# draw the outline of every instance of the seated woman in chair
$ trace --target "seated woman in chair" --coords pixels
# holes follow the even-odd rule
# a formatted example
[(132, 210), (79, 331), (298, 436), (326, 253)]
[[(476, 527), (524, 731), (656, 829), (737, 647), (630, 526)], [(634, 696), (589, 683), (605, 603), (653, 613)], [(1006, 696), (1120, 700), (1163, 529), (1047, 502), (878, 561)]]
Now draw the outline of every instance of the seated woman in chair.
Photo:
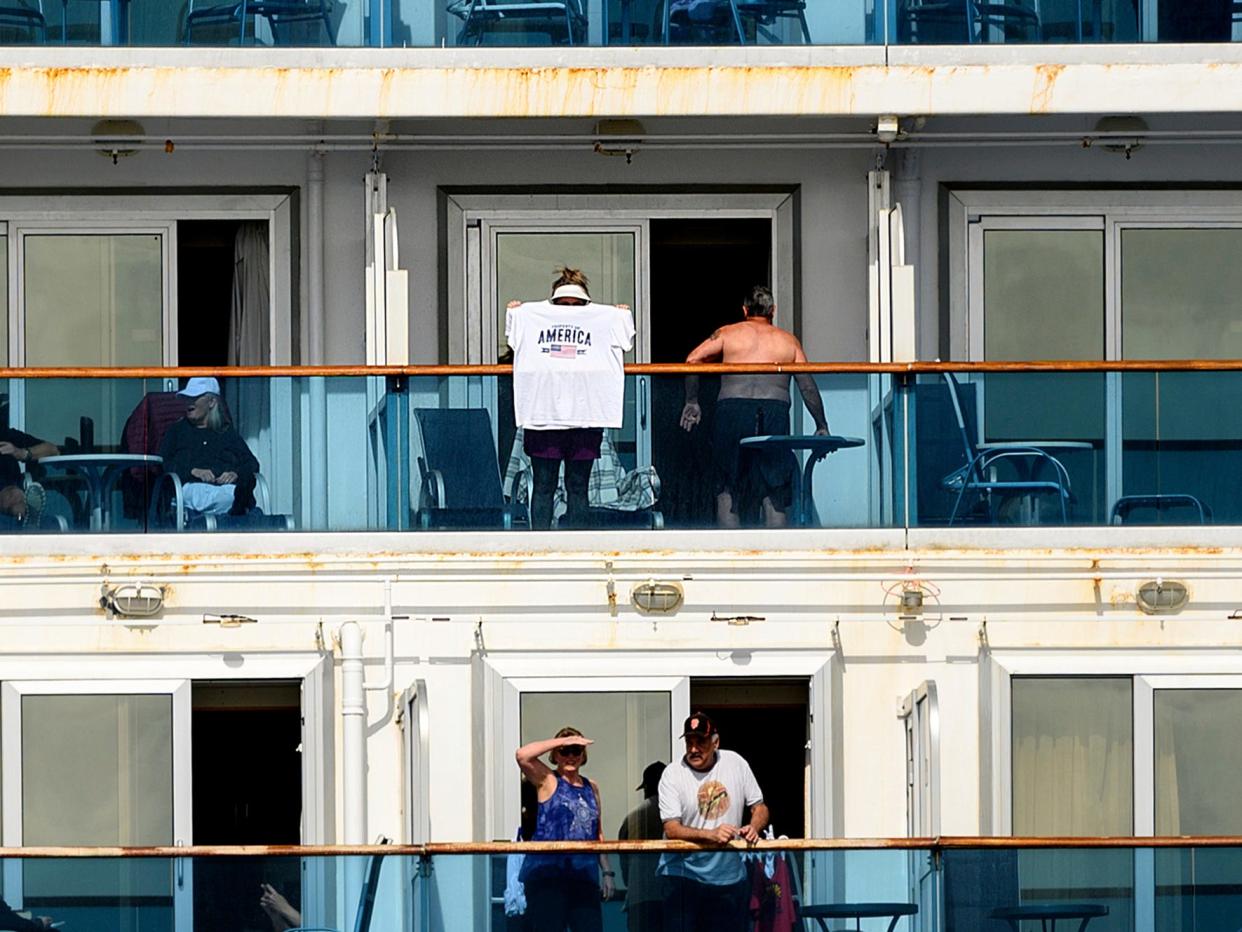
[(182, 491), (184, 506), (193, 513), (219, 515), (223, 514), (244, 515), (255, 506), (254, 492), (259, 463), (225, 415), (221, 404), (219, 383), (215, 378), (192, 378), (178, 394), (187, 397), (186, 416), (172, 425), (164, 436), (159, 450), (165, 472), (175, 473), (183, 484)]

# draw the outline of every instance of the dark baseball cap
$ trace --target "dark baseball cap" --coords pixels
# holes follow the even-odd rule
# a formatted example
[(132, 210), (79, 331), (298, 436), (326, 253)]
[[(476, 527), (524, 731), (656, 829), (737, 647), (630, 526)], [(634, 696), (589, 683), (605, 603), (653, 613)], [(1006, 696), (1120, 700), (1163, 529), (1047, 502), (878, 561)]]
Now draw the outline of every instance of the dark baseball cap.
[(657, 761), (650, 764), (643, 770), (642, 781), (639, 786), (635, 787), (635, 790), (642, 790), (657, 786), (664, 771), (666, 766), (665, 762)]
[(696, 710), (684, 721), (683, 732), (679, 737), (683, 738), (689, 735), (693, 735), (701, 737), (709, 737), (718, 733), (714, 724), (706, 714)]

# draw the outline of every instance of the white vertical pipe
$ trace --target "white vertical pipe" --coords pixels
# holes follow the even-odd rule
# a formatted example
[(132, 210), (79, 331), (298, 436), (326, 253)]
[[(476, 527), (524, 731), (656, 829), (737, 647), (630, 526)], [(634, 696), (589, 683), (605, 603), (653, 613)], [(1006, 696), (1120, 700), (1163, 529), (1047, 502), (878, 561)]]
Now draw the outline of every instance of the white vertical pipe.
[[(307, 200), (308, 222), (307, 265), (308, 272), (307, 317), (306, 325), (307, 331), (308, 363), (312, 365), (324, 364), (325, 319), (324, 280), (324, 155), (316, 150), (307, 157)], [(326, 384), (322, 377), (311, 377), (309, 382), (309, 477), (311, 530), (328, 530), (328, 493)]]
[(307, 158), (307, 207), (308, 217), (307, 268), (308, 272), (307, 317), (306, 323), (307, 333), (308, 363), (312, 365), (324, 364), (325, 325), (324, 274), (324, 154), (319, 151), (312, 151)]
[(361, 626), (355, 621), (347, 621), (340, 627), (339, 638), (342, 662), (341, 668), (342, 698), (341, 702), (343, 765), (343, 843), (349, 845), (364, 844), (366, 840), (365, 782), (366, 778), (366, 749), (365, 745), (366, 705), (362, 646), (363, 640)]

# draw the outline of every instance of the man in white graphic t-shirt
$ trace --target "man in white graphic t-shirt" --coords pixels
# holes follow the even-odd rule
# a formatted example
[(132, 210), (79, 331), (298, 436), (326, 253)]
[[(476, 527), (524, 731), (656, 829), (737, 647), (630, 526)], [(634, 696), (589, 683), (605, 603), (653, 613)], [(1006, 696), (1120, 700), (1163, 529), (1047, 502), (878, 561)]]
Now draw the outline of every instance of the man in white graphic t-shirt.
[[(659, 806), (665, 838), (724, 846), (737, 837), (754, 844), (769, 821), (769, 812), (749, 764), (737, 753), (720, 749), (719, 733), (708, 716), (698, 711), (685, 720), (683, 735), (687, 752), (680, 762), (667, 766), (659, 782)], [(656, 872), (665, 878), (665, 932), (717, 932), (721, 930), (746, 930), (749, 918), (747, 904), (749, 888), (740, 854), (727, 847), (693, 854), (665, 853)], [(742, 825), (743, 809), (749, 807), (752, 813), (747, 824)]]

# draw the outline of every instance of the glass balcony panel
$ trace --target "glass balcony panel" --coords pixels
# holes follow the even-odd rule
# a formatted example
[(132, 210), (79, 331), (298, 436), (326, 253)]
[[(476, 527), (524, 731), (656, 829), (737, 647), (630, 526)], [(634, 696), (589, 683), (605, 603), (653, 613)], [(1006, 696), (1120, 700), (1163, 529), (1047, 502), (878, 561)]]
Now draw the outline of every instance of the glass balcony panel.
[(1161, 524), (1235, 524), (1242, 520), (1242, 492), (1231, 479), (1242, 462), (1242, 372), (1131, 372), (1119, 376), (1122, 398), (1123, 522)]
[(917, 454), (910, 473), (912, 524), (933, 526), (939, 524), (974, 525), (1089, 524), (1103, 522), (1108, 508), (1106, 486), (1106, 381), (1102, 373), (1052, 372), (919, 375), (910, 392), (912, 448)]
[[(1136, 864), (1143, 863), (1143, 849), (1023, 849), (1017, 846), (1006, 849), (951, 849), (943, 852), (944, 929), (1003, 928), (1017, 921), (1020, 928), (1048, 926), (1052, 918), (1060, 916), (1055, 926), (1104, 932), (1131, 932), (1135, 927)], [(1140, 882), (1149, 896), (1152, 888), (1150, 871)]]

